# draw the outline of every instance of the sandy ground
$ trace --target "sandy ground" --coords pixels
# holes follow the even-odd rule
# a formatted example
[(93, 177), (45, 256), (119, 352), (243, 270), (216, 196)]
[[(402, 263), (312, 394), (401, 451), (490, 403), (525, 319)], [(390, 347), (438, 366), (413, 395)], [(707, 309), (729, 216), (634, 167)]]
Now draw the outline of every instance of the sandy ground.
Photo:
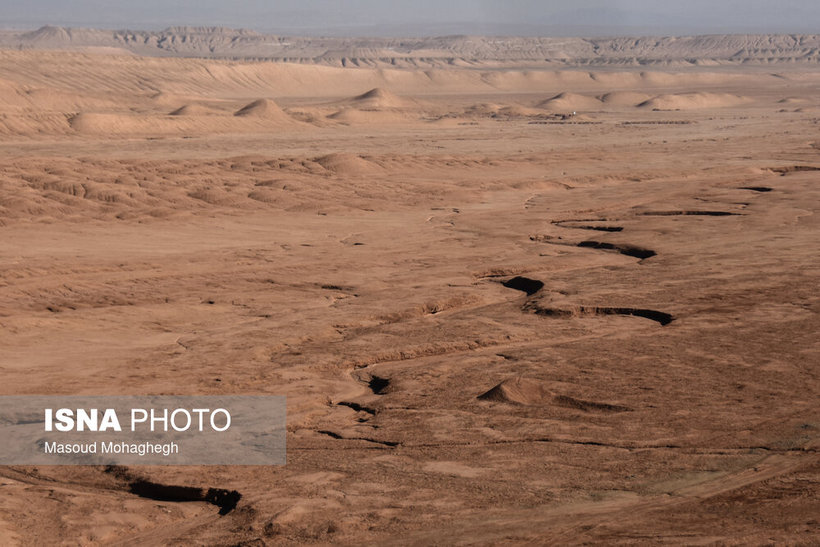
[[(288, 464), (280, 467), (0, 467), (0, 543), (157, 545), (589, 543), (811, 544), (820, 540), (820, 423), (818, 405), (820, 234), (820, 71), (702, 68), (679, 73), (628, 71), (422, 72), (0, 51), (0, 366), (3, 394), (272, 394), (288, 396)], [(236, 490), (243, 497), (225, 516), (208, 503), (151, 500), (129, 493), (129, 482), (140, 478), (163, 484)]]

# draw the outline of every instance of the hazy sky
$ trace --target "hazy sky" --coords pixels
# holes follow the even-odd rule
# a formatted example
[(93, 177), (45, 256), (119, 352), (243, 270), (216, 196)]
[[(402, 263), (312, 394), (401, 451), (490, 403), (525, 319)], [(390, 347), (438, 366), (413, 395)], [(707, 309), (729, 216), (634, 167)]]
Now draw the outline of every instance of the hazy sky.
[(412, 0), (112, 0), (0, 0), (0, 26), (8, 28), (32, 28), (47, 24), (122, 29), (159, 29), (174, 25), (198, 25), (239, 27), (280, 33), (396, 35), (435, 35), (457, 33), (514, 34), (676, 34), (744, 32), (797, 32), (820, 33), (820, 0)]

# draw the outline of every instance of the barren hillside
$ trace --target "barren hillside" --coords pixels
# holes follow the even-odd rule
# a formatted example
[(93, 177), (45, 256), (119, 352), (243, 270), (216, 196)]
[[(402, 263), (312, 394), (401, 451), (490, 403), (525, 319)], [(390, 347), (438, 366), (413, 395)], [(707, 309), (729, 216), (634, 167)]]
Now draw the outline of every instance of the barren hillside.
[(462, 66), (604, 66), (611, 65), (632, 66), (651, 65), (680, 66), (710, 64), (726, 64), (817, 63), (820, 58), (820, 35), (721, 35), (674, 37), (550, 38), (450, 36), (423, 38), (319, 38), (267, 35), (252, 31), (213, 27), (173, 27), (160, 31), (105, 30), (46, 26), (32, 31), (6, 31), (0, 34), (0, 46), (8, 48), (32, 49), (111, 49), (151, 56), (177, 56), (230, 59), (260, 59), (337, 66), (384, 66), (407, 67)]

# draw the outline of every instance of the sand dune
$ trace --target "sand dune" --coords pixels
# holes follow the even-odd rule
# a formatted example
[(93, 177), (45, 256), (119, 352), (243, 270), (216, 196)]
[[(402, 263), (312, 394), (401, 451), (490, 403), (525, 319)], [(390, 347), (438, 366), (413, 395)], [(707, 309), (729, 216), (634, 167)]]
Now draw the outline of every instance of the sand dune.
[(536, 105), (537, 107), (556, 112), (588, 111), (600, 109), (602, 105), (598, 98), (569, 92), (568, 92), (561, 93), (541, 102)]
[(200, 104), (193, 103), (191, 104), (186, 104), (169, 112), (169, 115), (174, 116), (194, 116), (211, 115), (222, 114), (220, 112)]
[(638, 91), (617, 91), (613, 92), (609, 92), (602, 95), (599, 98), (601, 102), (608, 106), (636, 106), (652, 98), (649, 94)]
[(394, 124), (411, 121), (414, 118), (410, 115), (402, 112), (378, 110), (363, 110), (352, 108), (345, 108), (327, 116), (328, 119), (343, 123), (352, 124)]
[(274, 120), (287, 120), (291, 119), (287, 115), (273, 100), (267, 99), (258, 99), (242, 107), (233, 114), (239, 116), (271, 119)]
[(161, 112), (134, 113), (130, 111), (108, 112), (82, 112), (66, 116), (69, 125), (77, 134), (119, 137), (141, 136), (145, 137), (183, 135), (181, 134), (236, 133), (251, 131), (273, 131), (280, 127), (295, 128), (302, 125), (278, 107), (275, 102), (265, 99), (260, 99), (244, 106), (236, 111), (233, 116), (225, 112), (212, 109), (200, 104), (189, 104), (165, 113)]
[(477, 397), (478, 400), (500, 403), (531, 406), (541, 406), (572, 409), (583, 412), (602, 413), (625, 412), (631, 410), (627, 407), (605, 403), (579, 399), (564, 394), (560, 394), (550, 389), (547, 381), (518, 376), (504, 381)]
[(334, 153), (316, 159), (315, 161), (330, 172), (339, 175), (351, 175), (372, 174), (381, 171), (380, 167), (372, 162), (360, 156), (342, 153)]
[(375, 88), (366, 92), (351, 99), (349, 102), (360, 108), (376, 109), (395, 108), (405, 108), (415, 106), (415, 102), (401, 98), (386, 89), (379, 88)]
[(417, 114), (421, 104), (417, 101), (400, 97), (383, 88), (374, 88), (362, 94), (346, 99), (330, 103), (326, 106), (340, 108), (327, 116), (328, 119), (347, 124), (393, 124), (411, 121), (418, 118)]
[(527, 405), (547, 404), (554, 398), (555, 394), (547, 388), (544, 382), (522, 377), (518, 377), (513, 379), (507, 380), (499, 384), (488, 391), (478, 396), (478, 399), (488, 401), (512, 403)]
[(736, 106), (749, 102), (749, 98), (738, 95), (723, 93), (693, 92), (691, 93), (669, 94), (660, 95), (638, 104), (639, 107), (648, 109), (671, 110), (680, 110), (706, 108), (720, 108)]

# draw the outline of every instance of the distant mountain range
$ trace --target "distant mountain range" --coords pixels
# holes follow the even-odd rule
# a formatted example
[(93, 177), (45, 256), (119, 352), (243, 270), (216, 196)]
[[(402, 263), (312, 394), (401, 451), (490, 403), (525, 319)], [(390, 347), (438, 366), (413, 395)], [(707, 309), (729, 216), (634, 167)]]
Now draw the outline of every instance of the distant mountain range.
[(423, 38), (382, 38), (304, 37), (263, 34), (254, 31), (219, 27), (173, 27), (158, 31), (108, 30), (46, 26), (33, 31), (0, 31), (0, 47), (10, 49), (66, 49), (116, 52), (150, 56), (168, 56), (231, 59), (265, 60), (338, 66), (382, 66), (428, 68), (438, 66), (487, 67), (568, 66), (664, 66), (790, 63), (813, 64), (820, 62), (820, 35), (718, 35), (671, 37), (622, 37), (600, 38), (562, 37), (489, 37), (460, 35)]

